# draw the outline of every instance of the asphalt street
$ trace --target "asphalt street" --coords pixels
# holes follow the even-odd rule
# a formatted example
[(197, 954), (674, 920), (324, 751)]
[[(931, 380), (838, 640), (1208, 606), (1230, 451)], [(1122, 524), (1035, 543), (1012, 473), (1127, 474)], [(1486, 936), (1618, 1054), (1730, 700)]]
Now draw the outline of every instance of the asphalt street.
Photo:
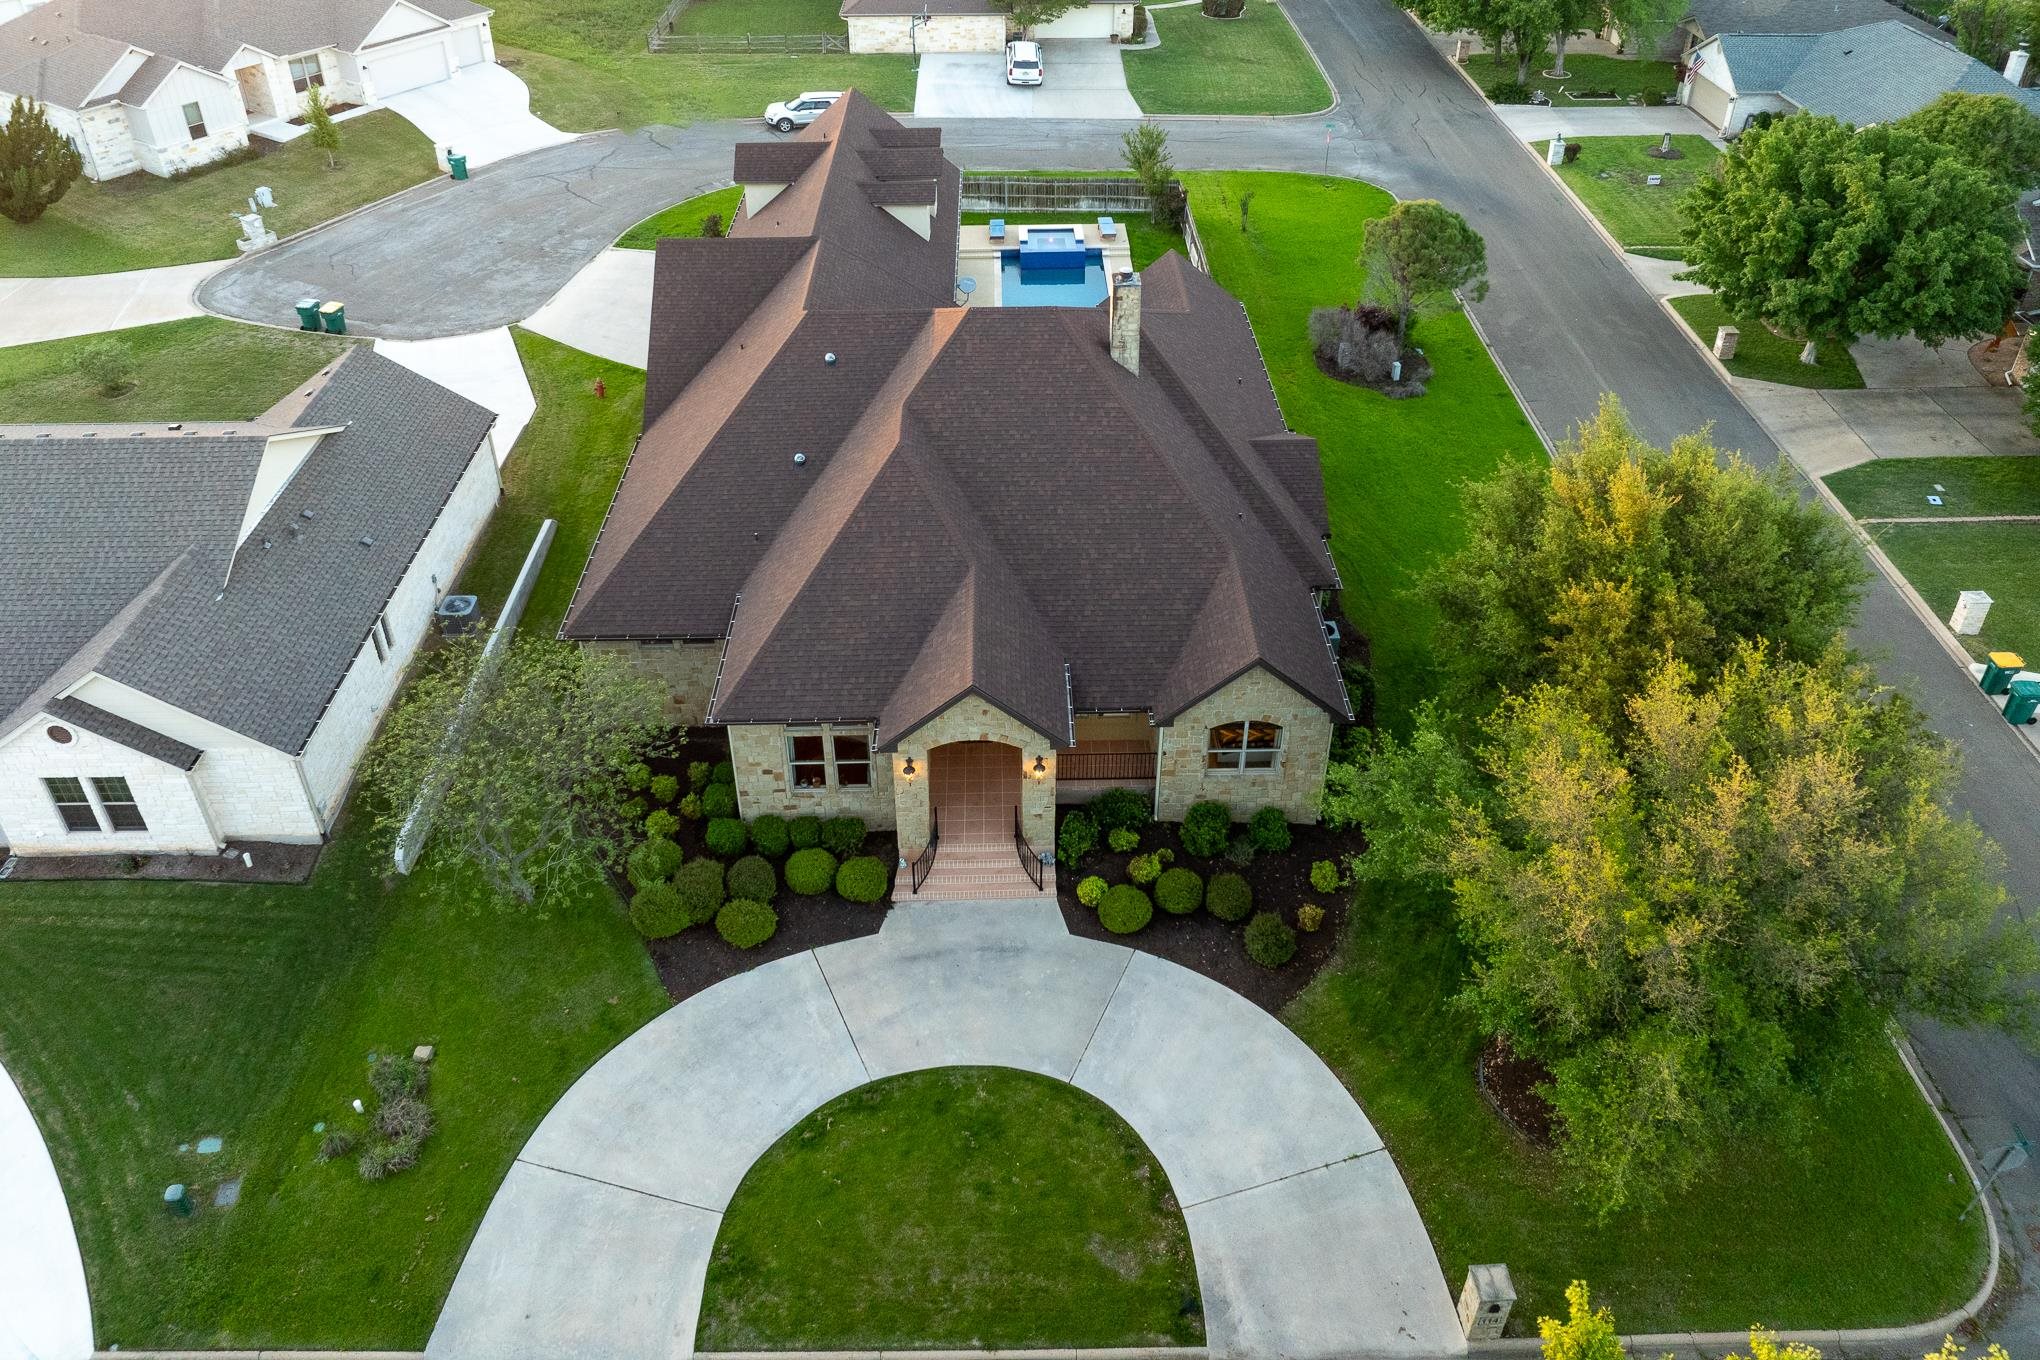
[[(1560, 439), (1610, 391), (1619, 394), (1642, 433), (1657, 442), (1709, 426), (1717, 443), (1767, 467), (1777, 462), (1777, 446), (1523, 146), (1459, 77), (1419, 28), (1386, 0), (1287, 0), (1289, 11), (1331, 76), (1341, 102), (1329, 115), (1286, 119), (1167, 119), (1178, 167), (1325, 170), (1372, 181), (1402, 196), (1433, 196), (1465, 215), (1488, 241), (1490, 292), (1472, 311), (1500, 363), (1548, 439)], [(199, 293), (205, 307), (251, 320), (285, 324), (299, 295), (344, 299), (356, 329), (400, 339), (480, 331), (526, 318), (631, 223), (726, 180), (733, 142), (766, 134), (752, 124), (707, 124), (596, 137), (485, 168), (465, 185), (441, 181), (217, 274)], [(1935, 729), (1965, 752), (1960, 804), (2005, 849), (2013, 912), (2040, 902), (2040, 761), (2007, 729), (1889, 582), (1873, 575), (1853, 637), (1887, 682), (1913, 695)], [(1987, 1153), (2019, 1131), (2040, 1134), (2040, 1059), (2000, 1036), (1916, 1025), (1916, 1049), (1976, 1152)], [(945, 121), (944, 151), (967, 168), (1116, 168), (1125, 122)], [(2040, 1165), (2007, 1175), (1999, 1187), (2011, 1218), (2007, 1232), (2028, 1280), (2040, 1279)], [(2018, 1354), (2040, 1348), (2040, 1293), (2030, 1287), (2007, 1301), (1992, 1330)]]

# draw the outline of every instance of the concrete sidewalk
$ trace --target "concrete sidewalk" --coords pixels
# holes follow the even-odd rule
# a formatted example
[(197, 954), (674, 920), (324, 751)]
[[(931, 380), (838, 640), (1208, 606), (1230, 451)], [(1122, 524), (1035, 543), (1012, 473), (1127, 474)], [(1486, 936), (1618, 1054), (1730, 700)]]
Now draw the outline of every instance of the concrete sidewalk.
[(1597, 136), (1657, 136), (1666, 133), (1702, 136), (1718, 147), (1725, 145), (1715, 128), (1690, 109), (1677, 105), (1639, 106), (1615, 104), (1600, 106), (1567, 106), (1495, 105), (1494, 112), (1511, 133), (1526, 143), (1544, 143), (1561, 134), (1569, 138), (1589, 138)]
[(474, 334), (423, 341), (376, 340), (377, 352), (497, 413), (498, 420), (492, 429), (498, 466), (508, 459), (515, 442), (536, 411), (536, 403), (513, 339), (506, 327)]
[(0, 1360), (84, 1360), (93, 1353), (92, 1323), (82, 1260), (63, 1192), (39, 1129), (20, 1092), (5, 1070), (0, 1068), (0, 1207), (0, 1309)]
[(1789, 457), (1811, 476), (1820, 477), (1872, 459), (1941, 456), (2029, 456), (2040, 454), (2040, 443), (2023, 419), (2018, 391), (1984, 386), (1906, 389), (1814, 390), (1738, 378), (1732, 386)]
[(200, 284), (232, 262), (220, 260), (113, 274), (35, 278), (0, 278), (0, 348), (127, 328), (202, 315), (194, 296)]
[(1225, 987), (1147, 953), (1069, 936), (1052, 901), (896, 905), (879, 934), (780, 959), (710, 988), (655, 1019), (584, 1074), (546, 1118), (513, 1165), (470, 1248), (427, 1348), (436, 1360), (494, 1357), (684, 1357), (693, 1354), (702, 1287), (721, 1218), (751, 1164), (801, 1119), (834, 1097), (886, 1076), (947, 1065), (1003, 1065), (1066, 1080), (1112, 1106), (1154, 1151), (1184, 1211), (1199, 1281), (1211, 1357), (1453, 1356), (1466, 1351), (1436, 1255), (1399, 1174), (1368, 1119), (1317, 1055), (1276, 1020)]
[(648, 364), (650, 313), (655, 251), (612, 248), (604, 250), (523, 323), (525, 328), (581, 350), (641, 369)]

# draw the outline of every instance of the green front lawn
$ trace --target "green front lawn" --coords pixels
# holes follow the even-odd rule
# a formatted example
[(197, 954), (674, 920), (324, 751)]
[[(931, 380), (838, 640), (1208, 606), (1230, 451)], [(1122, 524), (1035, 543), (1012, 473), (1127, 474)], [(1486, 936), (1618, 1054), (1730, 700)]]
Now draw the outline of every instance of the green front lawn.
[(635, 225), (616, 241), (619, 248), (654, 250), (659, 240), (665, 238), (694, 238), (700, 236), (702, 220), (709, 213), (719, 214), (727, 232), (742, 197), (742, 186), (732, 186), (686, 200)]
[[(1624, 248), (1678, 257), (1683, 221), (1679, 203), (1685, 192), (1711, 168), (1719, 154), (1703, 136), (1685, 135), (1671, 139), (1683, 158), (1663, 161), (1645, 153), (1660, 146), (1660, 137), (1599, 137), (1576, 139), (1582, 154), (1574, 161), (1560, 167), (1558, 173)], [(1647, 182), (1650, 175), (1662, 176), (1662, 183), (1654, 187)]]
[[(2010, 515), (2040, 515), (2040, 459), (2016, 457), (1939, 457), (1874, 460), (1827, 476), (1824, 481), (1856, 518), (1915, 516), (1930, 517)], [(1940, 495), (1944, 504), (1935, 507), (1927, 503), (1927, 495)]]
[(677, 19), (674, 31), (681, 34), (735, 35), (768, 34), (846, 34), (847, 27), (839, 12), (841, 0), (694, 0)]
[[(1172, 250), (1187, 257), (1187, 249), (1182, 232), (1166, 227), (1156, 227), (1147, 213), (1112, 213), (1113, 217), (1125, 233), (1134, 269), (1144, 269), (1163, 254)], [(1049, 225), (1092, 221), (1101, 214), (1070, 211), (1064, 212), (1010, 213), (962, 213), (962, 223), (981, 225), (997, 217), (1011, 225)]]
[(1780, 1328), (1852, 1327), (1916, 1322), (1952, 1308), (1971, 1293), (1986, 1263), (1981, 1217), (1957, 1224), (1970, 1192), (1959, 1160), (1893, 1052), (1879, 1047), (1857, 1065), (1858, 1080), (1804, 1128), (1799, 1145), (1757, 1129), (1698, 1185), (1649, 1215), (1624, 1214), (1602, 1224), (1562, 1193), (1555, 1159), (1522, 1143), (1493, 1114), (1475, 1085), (1472, 1066), (1483, 1036), (1473, 1018), (1449, 1000), (1463, 986), (1467, 969), (1446, 904), (1411, 893), (1369, 889), (1360, 898), (1339, 955), (1283, 1017), (1341, 1075), (1382, 1135), (1417, 1204), (1453, 1289), (1473, 1262), (1506, 1261), (1519, 1296), (1509, 1330), (1533, 1336), (1539, 1314), (1563, 1316), (1566, 1282), (1584, 1278), (1624, 1331), (1745, 1330), (1753, 1321)]
[[(538, 406), (502, 471), (505, 497), (459, 580), (458, 592), (476, 594), (491, 615), (507, 595), (543, 519), (557, 519), (556, 535), (520, 625), (522, 632), (551, 637), (562, 621), (642, 424), (644, 371), (594, 356), (532, 332), (514, 328), (513, 334)], [(606, 396), (594, 395), (598, 379), (605, 385)]]
[[(0, 349), (0, 418), (19, 423), (84, 423), (246, 420), (264, 412), (351, 343), (334, 337), (241, 324), (209, 317), (199, 317), (103, 334)], [(110, 398), (75, 371), (79, 355), (90, 346), (109, 337), (127, 345), (137, 367), (131, 388)]]
[[(1411, 707), (1432, 687), (1428, 644), (1433, 612), (1410, 593), (1419, 572), (1461, 544), (1460, 482), (1485, 477), (1505, 460), (1542, 458), (1544, 449), (1464, 314), (1456, 312), (1422, 321), (1414, 335), (1438, 371), (1425, 396), (1400, 401), (1326, 377), (1317, 367), (1307, 333), (1311, 308), (1353, 301), (1362, 282), (1354, 263), (1365, 221), (1386, 212), (1394, 200), (1385, 191), (1351, 180), (1264, 172), (1202, 172), (1183, 175), (1213, 276), (1244, 302), (1288, 425), (1320, 442), (1335, 559), (1344, 582), (1342, 601), (1347, 615), (1370, 639), (1382, 721), (1400, 727)], [(1253, 190), (1247, 234), (1239, 229), (1238, 197)]]
[(1712, 294), (1700, 294), (1670, 299), (1670, 305), (1705, 346), (1712, 348), (1718, 326), (1737, 325), (1740, 331), (1737, 352), (1725, 365), (1734, 376), (1812, 389), (1858, 389), (1865, 385), (1852, 355), (1840, 344), (1828, 344), (1819, 351), (1819, 363), (1810, 366), (1800, 363), (1801, 343), (1777, 337), (1760, 323), (1735, 321)]
[(1957, 639), (1973, 657), (1981, 659), (1992, 650), (2005, 650), (2040, 659), (2040, 587), (2032, 579), (2033, 564), (2040, 559), (2040, 523), (1972, 523), (1912, 525), (1886, 524), (1867, 526), (1869, 533), (1939, 617), (1948, 618), (1962, 590), (1984, 590), (1994, 599), (1981, 634)]
[(303, 138), (249, 161), (170, 181), (140, 172), (101, 184), (81, 180), (37, 222), (23, 226), (0, 218), (0, 276), (54, 276), (116, 272), (234, 257), (238, 228), (231, 217), (261, 184), (273, 188), (278, 206), (264, 213), (265, 222), (281, 236), (293, 234), (438, 175), (431, 141), (396, 113), (384, 110), (338, 124), (342, 139), (339, 169), (327, 170), (324, 156)]
[(1000, 1068), (944, 1068), (878, 1081), (836, 1099), (791, 1129), (749, 1170), (724, 1215), (706, 1281), (697, 1343), (700, 1350), (1108, 1347), (1202, 1344), (1196, 1271), (1185, 1226), (1165, 1173), (1135, 1133), (1112, 1110), (1082, 1091), (1046, 1076)]
[(1327, 109), (1334, 100), (1322, 74), (1285, 12), (1271, 0), (1251, 0), (1237, 19), (1223, 20), (1206, 17), (1197, 6), (1148, 11), (1162, 44), (1156, 49), (1127, 48), (1121, 55), (1129, 91), (1146, 114), (1302, 114)]
[[(1528, 103), (1527, 90), (1542, 89), (1556, 105), (1613, 105), (1655, 94), (1658, 103), (1669, 104), (1677, 85), (1674, 62), (1590, 54), (1569, 54), (1566, 60), (1568, 76), (1562, 80), (1541, 74), (1551, 66), (1551, 55), (1532, 63), (1529, 85), (1520, 90), (1506, 89), (1516, 81), (1517, 63), (1513, 58), (1484, 53), (1469, 57), (1464, 67), (1493, 103)], [(1583, 99), (1575, 96), (1611, 92), (1617, 99)]]

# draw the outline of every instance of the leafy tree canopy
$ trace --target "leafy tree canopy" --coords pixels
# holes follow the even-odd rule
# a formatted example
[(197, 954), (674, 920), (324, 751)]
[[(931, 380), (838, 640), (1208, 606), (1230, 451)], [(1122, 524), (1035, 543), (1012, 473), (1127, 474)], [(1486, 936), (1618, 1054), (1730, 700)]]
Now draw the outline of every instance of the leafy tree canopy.
[(1954, 0), (1949, 12), (1958, 47), (1980, 62), (2001, 69), (2012, 49), (2020, 42), (2040, 36), (2040, 0)]
[(1867, 334), (1890, 338), (1911, 334), (1928, 344), (1997, 330), (2023, 275), (2012, 256), (2020, 225), (2000, 178), (1896, 123), (1856, 131), (1828, 117), (1799, 113), (1743, 135), (1710, 176), (1702, 178), (1684, 199), (1687, 276), (1713, 289), (1730, 314), (1759, 320), (1796, 339), (1848, 343)]
[(0, 126), (0, 215), (21, 224), (33, 223), (62, 198), (83, 171), (83, 161), (77, 149), (49, 122), (43, 105), (18, 96), (12, 102), (6, 123)]
[(1434, 200), (1402, 200), (1385, 215), (1366, 222), (1359, 263), (1365, 272), (1365, 293), (1384, 302), (1396, 313), (1398, 347), (1406, 341), (1412, 318), (1421, 310), (1450, 305), (1455, 291), (1464, 290), (1476, 301), (1485, 296), (1487, 287), (1484, 239), (1462, 217)]
[(991, 0), (992, 7), (1011, 16), (1015, 23), (1024, 29), (1030, 29), (1038, 25), (1048, 23), (1084, 2), (1084, 0)]
[(2040, 181), (2040, 120), (2021, 102), (2007, 95), (1949, 92), (1899, 122), (1897, 126), (1949, 150), (1976, 167), (1998, 177), (2008, 200)]
[(1770, 638), (1788, 659), (1818, 656), (1851, 618), (1863, 575), (1858, 553), (1832, 518), (1799, 499), (1784, 469), (1764, 475), (1733, 455), (1723, 458), (1703, 434), (1682, 438), (1667, 452), (1652, 447), (1635, 432), (1619, 402), (1611, 396), (1549, 464), (1513, 464), (1465, 492), (1468, 543), (1429, 574), (1423, 588), (1440, 613), (1434, 647), (1454, 701), (1477, 711), (1503, 691), (1522, 693), (1540, 681), (1566, 685), (1590, 718), (1612, 730), (1621, 727), (1627, 701), (1669, 654), (1705, 673), (1717, 670), (1742, 639)]

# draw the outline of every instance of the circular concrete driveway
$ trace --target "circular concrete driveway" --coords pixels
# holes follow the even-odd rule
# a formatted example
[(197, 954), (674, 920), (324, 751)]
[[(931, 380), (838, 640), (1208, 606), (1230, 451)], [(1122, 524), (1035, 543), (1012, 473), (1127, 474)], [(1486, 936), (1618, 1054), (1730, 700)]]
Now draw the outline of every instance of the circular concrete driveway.
[(426, 1352), (437, 1360), (525, 1357), (685, 1357), (692, 1354), (702, 1287), (722, 1214), (747, 1170), (787, 1129), (830, 1099), (881, 1077), (946, 1065), (1003, 1065), (1065, 1079), (1110, 1105), (1142, 1137), (1168, 1174), (1188, 1223), (1212, 1356), (1269, 1357), (1443, 1356), (1466, 1351), (1431, 1243), (1396, 1168), (1365, 1115), (1314, 1053), (1277, 1021), (1226, 988), (1146, 953), (1069, 936), (1053, 903), (1028, 902), (896, 906), (880, 934), (781, 959), (706, 990), (654, 1020), (593, 1066), (548, 1115), (511, 1168), (464, 1261)]

